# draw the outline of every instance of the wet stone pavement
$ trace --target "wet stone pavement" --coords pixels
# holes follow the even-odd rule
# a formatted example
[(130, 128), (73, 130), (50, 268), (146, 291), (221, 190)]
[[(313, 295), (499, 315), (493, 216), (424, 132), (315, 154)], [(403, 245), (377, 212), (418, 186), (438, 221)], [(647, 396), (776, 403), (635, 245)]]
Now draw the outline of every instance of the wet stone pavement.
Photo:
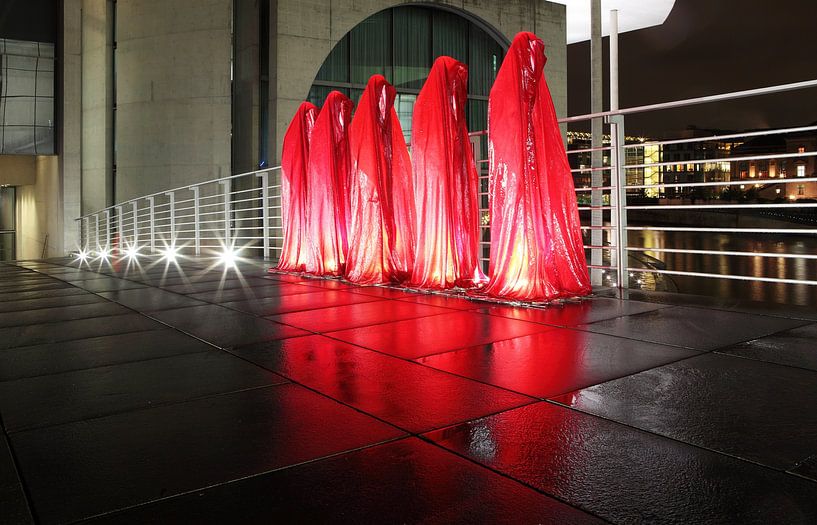
[(606, 289), (583, 301), (536, 309), (268, 272), (262, 264), (245, 262), (229, 270), (202, 259), (175, 264), (145, 259), (139, 264), (52, 260), (0, 264), (0, 523), (71, 523), (83, 521), (121, 523), (417, 523), (817, 523), (817, 312), (741, 302), (639, 292), (622, 299)]

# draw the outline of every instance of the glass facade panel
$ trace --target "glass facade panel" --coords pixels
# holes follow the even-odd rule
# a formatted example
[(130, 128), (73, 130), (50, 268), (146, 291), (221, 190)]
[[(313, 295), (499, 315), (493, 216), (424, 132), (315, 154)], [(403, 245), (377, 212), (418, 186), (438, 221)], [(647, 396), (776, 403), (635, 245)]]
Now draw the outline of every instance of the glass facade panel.
[(54, 154), (54, 44), (0, 39), (0, 154)]
[(467, 110), (469, 130), (484, 130), (487, 126), (487, 98), (504, 54), (504, 47), (482, 29), (465, 18), (451, 11), (422, 6), (403, 6), (382, 11), (366, 19), (338, 42), (322, 66), (307, 97), (309, 101), (320, 107), (330, 91), (335, 88), (346, 94), (356, 105), (371, 74), (382, 74), (395, 86), (398, 96), (395, 105), (407, 142), (410, 137), (413, 105), (436, 57), (448, 54), (469, 66), (469, 102)]
[(365, 85), (371, 75), (382, 74), (388, 81), (392, 83), (392, 13), (390, 9), (373, 15), (362, 22), (350, 32), (350, 78), (352, 83)]
[(437, 10), (433, 12), (433, 56), (436, 57), (445, 55), (450, 56), (466, 64), (469, 62), (468, 49), (469, 22), (465, 19), (453, 13), (447, 11)]
[(396, 88), (405, 88), (420, 89), (428, 75), (432, 64), (431, 41), (431, 10), (415, 7), (407, 7), (394, 10), (393, 14), (394, 28), (394, 84)]

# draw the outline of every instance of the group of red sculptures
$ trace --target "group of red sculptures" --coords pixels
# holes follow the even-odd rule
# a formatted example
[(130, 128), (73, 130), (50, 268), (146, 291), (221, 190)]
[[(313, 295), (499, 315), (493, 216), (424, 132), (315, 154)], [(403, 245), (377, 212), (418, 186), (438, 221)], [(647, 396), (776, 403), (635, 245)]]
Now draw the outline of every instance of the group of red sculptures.
[(550, 94), (544, 76), (544, 43), (534, 35), (524, 32), (516, 36), (492, 86), (488, 104), (490, 256), (488, 277), (481, 271), (479, 257), (479, 185), (464, 114), (467, 95), (467, 66), (445, 55), (436, 60), (414, 106), (410, 157), (394, 107), (395, 89), (380, 75), (371, 76), (352, 118), (353, 103), (337, 90), (329, 94), (321, 111), (306, 101), (300, 106), (284, 137), (282, 164), (283, 249), (277, 270), (303, 272), (323, 276), (341, 276), (352, 282), (364, 284), (396, 283), (426, 289), (468, 288), (481, 295), (515, 300), (543, 301), (589, 294), (591, 289), (585, 257), (573, 182)]

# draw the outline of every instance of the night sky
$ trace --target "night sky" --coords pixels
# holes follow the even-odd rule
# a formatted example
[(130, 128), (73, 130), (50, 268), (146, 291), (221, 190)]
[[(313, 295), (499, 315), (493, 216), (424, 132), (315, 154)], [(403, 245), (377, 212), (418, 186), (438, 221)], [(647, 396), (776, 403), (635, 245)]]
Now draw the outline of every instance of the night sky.
[[(621, 34), (619, 38), (620, 68), (620, 108), (813, 79), (817, 79), (817, 0), (676, 0), (675, 6), (662, 26)], [(705, 128), (741, 130), (745, 129), (809, 124), (817, 121), (817, 88), (744, 100), (627, 117), (627, 135), (640, 133), (658, 137), (673, 135), (690, 125)], [(589, 113), (589, 41), (568, 46), (568, 115)], [(607, 66), (609, 40), (604, 38), (604, 61)], [(605, 71), (605, 109), (607, 109), (607, 75)]]

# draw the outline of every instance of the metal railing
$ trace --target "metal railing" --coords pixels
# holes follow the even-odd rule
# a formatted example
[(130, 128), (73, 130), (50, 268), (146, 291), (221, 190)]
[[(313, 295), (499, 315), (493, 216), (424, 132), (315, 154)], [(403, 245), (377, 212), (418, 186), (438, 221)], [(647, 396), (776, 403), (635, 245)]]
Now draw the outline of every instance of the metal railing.
[[(816, 183), (817, 175), (794, 177), (789, 169), (784, 175), (735, 179), (734, 163), (782, 162), (814, 164), (817, 151), (780, 152), (728, 155), (680, 160), (638, 160), (638, 148), (665, 148), (671, 145), (737, 141), (773, 135), (784, 138), (817, 131), (816, 125), (720, 134), (625, 144), (624, 119), (628, 115), (701, 105), (817, 87), (817, 80), (801, 82), (565, 118), (559, 122), (568, 125), (602, 118), (609, 134), (609, 146), (567, 149), (568, 155), (595, 154), (594, 164), (572, 169), (574, 176), (590, 176), (591, 184), (576, 184), (577, 195), (583, 202), (590, 193), (590, 203), (582, 202), (579, 207), (593, 284), (629, 288), (633, 279), (638, 283), (647, 275), (690, 277), (807, 285), (817, 285), (817, 256), (805, 249), (740, 249), (639, 243), (635, 237), (651, 233), (705, 234), (802, 236), (814, 240), (817, 229), (777, 220), (786, 214), (817, 208), (817, 202), (799, 202), (785, 199), (726, 203), (726, 199), (701, 199), (694, 202), (677, 196), (643, 199), (643, 193), (696, 188), (715, 188)], [(203, 255), (235, 250), (248, 257), (278, 258), (282, 239), (280, 166), (239, 174), (142, 196), (77, 219), (84, 252), (164, 253), (168, 251)], [(713, 271), (684, 261), (683, 257), (755, 258), (813, 264), (798, 268), (796, 275), (741, 274), (728, 271)], [(482, 131), (471, 133), (480, 179), (481, 255), (486, 272), (489, 258), (488, 169)], [(717, 163), (730, 165), (729, 174), (717, 180), (667, 181), (668, 168), (679, 165), (698, 166)], [(737, 212), (749, 213), (775, 212), (774, 228), (753, 223), (747, 226), (707, 224), (713, 216)], [(671, 219), (657, 217), (668, 212), (708, 214), (699, 224), (672, 223)], [(655, 180), (639, 180), (639, 170), (659, 170)], [(597, 158), (606, 152), (609, 159), (606, 163)], [(659, 258), (673, 257), (673, 265)], [(627, 203), (637, 196), (641, 202)]]

